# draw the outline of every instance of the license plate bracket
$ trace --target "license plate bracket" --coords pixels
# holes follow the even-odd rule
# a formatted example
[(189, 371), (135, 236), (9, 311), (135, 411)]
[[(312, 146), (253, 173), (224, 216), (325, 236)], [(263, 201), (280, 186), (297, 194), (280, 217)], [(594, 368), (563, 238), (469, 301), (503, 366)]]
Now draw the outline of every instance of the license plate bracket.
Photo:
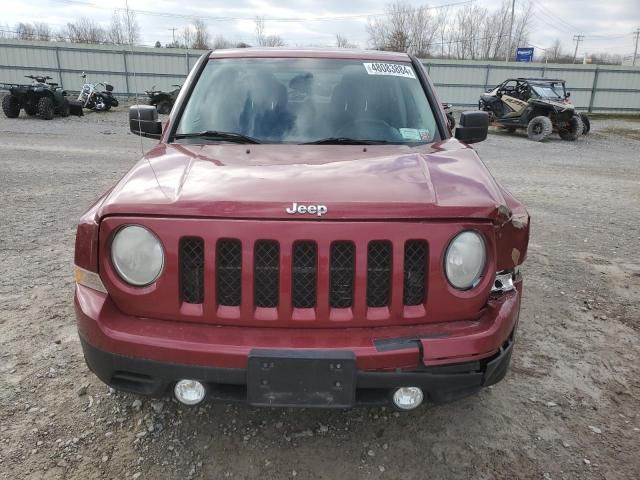
[(347, 351), (285, 350), (270, 350), (256, 349), (251, 351), (248, 360), (247, 383), (247, 400), (249, 404), (257, 406), (300, 407), (326, 407), (343, 408), (352, 406), (355, 402), (356, 368), (355, 356), (353, 352)]

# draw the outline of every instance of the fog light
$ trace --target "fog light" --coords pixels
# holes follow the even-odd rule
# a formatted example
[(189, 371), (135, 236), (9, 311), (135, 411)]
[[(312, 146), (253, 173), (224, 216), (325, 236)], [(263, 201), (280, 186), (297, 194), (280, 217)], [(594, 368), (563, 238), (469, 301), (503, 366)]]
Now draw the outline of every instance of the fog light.
[(195, 380), (188, 380), (184, 379), (177, 382), (174, 389), (174, 393), (177, 400), (186, 405), (195, 405), (201, 402), (204, 398), (206, 394), (206, 390), (203, 384)]
[(396, 407), (403, 410), (411, 410), (418, 407), (422, 402), (424, 398), (422, 390), (417, 387), (401, 387), (394, 392), (393, 397), (393, 402)]

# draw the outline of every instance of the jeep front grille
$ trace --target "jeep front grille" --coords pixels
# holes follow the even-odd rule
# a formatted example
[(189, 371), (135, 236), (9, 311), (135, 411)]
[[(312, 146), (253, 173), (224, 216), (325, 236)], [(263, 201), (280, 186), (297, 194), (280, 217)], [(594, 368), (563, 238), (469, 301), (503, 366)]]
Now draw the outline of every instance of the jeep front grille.
[[(398, 243), (385, 240), (376, 240), (361, 244), (346, 240), (336, 240), (319, 246), (315, 241), (296, 241), (284, 244), (272, 239), (258, 240), (246, 245), (238, 239), (220, 239), (216, 242), (214, 268), (206, 268), (204, 241), (199, 238), (180, 238), (179, 262), (181, 302), (201, 305), (207, 302), (206, 292), (216, 293), (215, 305), (226, 307), (237, 307), (250, 314), (256, 308), (293, 313), (291, 309), (306, 309), (312, 313), (299, 313), (306, 319), (322, 313), (330, 314), (339, 310), (346, 313), (337, 314), (341, 319), (346, 315), (366, 315), (366, 309), (387, 309), (388, 316), (393, 301), (408, 307), (426, 304), (428, 248), (425, 240), (408, 240)], [(208, 275), (212, 275), (213, 290), (207, 290)], [(268, 319), (283, 313), (262, 313)], [(383, 310), (378, 310), (375, 316), (385, 315)], [(394, 278), (403, 280), (395, 284)], [(357, 273), (361, 267), (362, 275)]]

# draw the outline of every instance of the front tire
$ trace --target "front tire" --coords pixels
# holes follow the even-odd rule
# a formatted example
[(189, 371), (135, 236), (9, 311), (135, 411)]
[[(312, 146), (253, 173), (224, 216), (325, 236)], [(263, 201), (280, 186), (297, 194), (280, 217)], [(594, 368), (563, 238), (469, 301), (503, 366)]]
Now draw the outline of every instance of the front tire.
[(38, 115), (45, 120), (50, 120), (54, 118), (55, 108), (52, 99), (48, 97), (43, 97), (39, 99), (37, 105)]
[(552, 133), (553, 127), (551, 120), (545, 116), (537, 116), (532, 119), (529, 123), (527, 129), (528, 138), (533, 141), (539, 142), (543, 140), (547, 137)]
[(20, 104), (16, 97), (10, 95), (6, 95), (2, 101), (2, 109), (4, 113), (7, 118), (17, 118), (20, 113)]
[(590, 131), (590, 121), (587, 115), (583, 113), (579, 114), (583, 124), (582, 135), (587, 135)]
[(584, 126), (582, 121), (579, 115), (575, 115), (570, 118), (566, 126), (558, 130), (558, 132), (561, 139), (567, 141), (574, 141), (582, 134)]

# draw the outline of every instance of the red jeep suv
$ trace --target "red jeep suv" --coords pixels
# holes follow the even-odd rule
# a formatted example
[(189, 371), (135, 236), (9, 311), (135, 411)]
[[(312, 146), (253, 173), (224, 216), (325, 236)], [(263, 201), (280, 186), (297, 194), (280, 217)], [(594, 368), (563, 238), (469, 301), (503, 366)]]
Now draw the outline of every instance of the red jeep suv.
[(193, 405), (207, 398), (263, 406), (342, 407), (389, 404), (408, 411), (424, 401), (441, 402), (460, 398), (503, 379), (510, 362), (523, 285), (517, 268), (526, 258), (530, 219), (524, 206), (496, 182), (469, 144), (486, 139), (488, 122), (486, 112), (463, 112), (454, 138), (424, 67), (407, 54), (344, 50), (239, 49), (208, 52), (193, 67), (164, 127), (153, 106), (132, 106), (129, 113), (131, 132), (160, 140), (111, 190), (83, 215), (78, 226), (75, 251), (75, 312), (87, 366), (104, 382), (117, 389), (159, 397), (171, 391), (180, 402)]

